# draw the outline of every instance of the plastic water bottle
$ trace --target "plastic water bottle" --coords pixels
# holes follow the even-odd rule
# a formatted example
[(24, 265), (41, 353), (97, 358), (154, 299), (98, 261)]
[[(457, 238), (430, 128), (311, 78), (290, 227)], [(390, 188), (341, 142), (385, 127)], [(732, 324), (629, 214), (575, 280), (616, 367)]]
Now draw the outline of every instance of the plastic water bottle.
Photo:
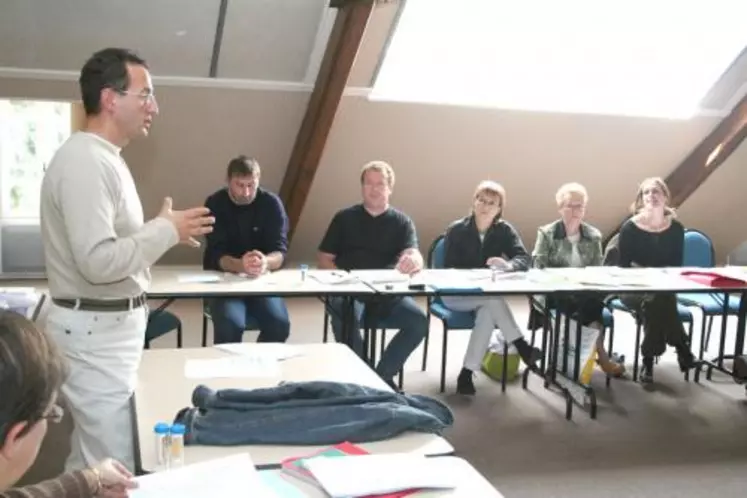
[(184, 462), (184, 438), (186, 427), (181, 424), (173, 424), (170, 429), (170, 451), (169, 466), (170, 468), (183, 466)]
[(301, 282), (305, 282), (306, 280), (307, 275), (308, 271), (308, 265), (307, 265), (303, 264), (305, 265), (300, 265), (300, 268)]
[(169, 438), (169, 425), (163, 422), (159, 422), (154, 426), (155, 442), (155, 446), (158, 466), (166, 466), (168, 462)]
[(491, 280), (492, 282), (496, 282), (501, 271), (499, 265), (495, 264), (491, 264), (490, 266), (491, 272)]

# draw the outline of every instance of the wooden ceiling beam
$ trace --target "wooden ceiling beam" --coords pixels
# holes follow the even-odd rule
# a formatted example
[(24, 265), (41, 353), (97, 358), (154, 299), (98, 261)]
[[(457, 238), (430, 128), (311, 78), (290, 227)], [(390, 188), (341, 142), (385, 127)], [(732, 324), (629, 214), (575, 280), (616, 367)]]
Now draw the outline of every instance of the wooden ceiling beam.
[(279, 194), (285, 205), (290, 223), (288, 237), (290, 242), (299, 221), (321, 159), (326, 142), (367, 26), (375, 5), (376, 0), (333, 0), (329, 5), (339, 8), (325, 51), (312, 93), (289, 160), (281, 186)]
[[(671, 192), (671, 205), (676, 208), (682, 205), (726, 160), (739, 146), (747, 136), (747, 96), (745, 96), (733, 109), (684, 159), (664, 180)], [(606, 239), (605, 244), (618, 232), (622, 225), (629, 218), (629, 214)]]

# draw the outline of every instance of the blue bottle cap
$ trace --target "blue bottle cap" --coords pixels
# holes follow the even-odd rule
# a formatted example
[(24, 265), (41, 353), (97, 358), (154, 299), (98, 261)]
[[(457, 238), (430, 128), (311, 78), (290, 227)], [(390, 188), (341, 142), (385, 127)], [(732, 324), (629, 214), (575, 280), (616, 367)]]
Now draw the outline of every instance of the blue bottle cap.
[(182, 424), (173, 424), (170, 429), (171, 434), (185, 434), (186, 429), (184, 425)]
[(169, 427), (168, 423), (160, 422), (156, 424), (154, 428), (154, 432), (157, 434), (167, 434), (169, 431)]

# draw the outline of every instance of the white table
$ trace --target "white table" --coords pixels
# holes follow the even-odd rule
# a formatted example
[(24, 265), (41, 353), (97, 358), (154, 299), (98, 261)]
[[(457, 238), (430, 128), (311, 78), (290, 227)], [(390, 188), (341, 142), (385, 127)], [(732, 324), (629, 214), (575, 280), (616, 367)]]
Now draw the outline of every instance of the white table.
[[(442, 293), (439, 289), (447, 289), (447, 294), (460, 295), (460, 289), (464, 294), (481, 293), (488, 295), (515, 295), (548, 294), (555, 292), (599, 291), (604, 293), (647, 292), (713, 292), (717, 290), (679, 276), (679, 269), (597, 267), (582, 268), (534, 269), (524, 272), (513, 272), (499, 273), (494, 282), (491, 277), (491, 271), (487, 269), (458, 270), (454, 269), (426, 269), (409, 278), (393, 270), (368, 270), (350, 272), (380, 294), (413, 295), (432, 295)], [(410, 284), (422, 284), (424, 288), (411, 289)]]
[[(453, 466), (453, 471), (458, 481), (458, 487), (452, 490), (430, 491), (420, 492), (407, 496), (417, 498), (503, 498), (502, 494), (468, 462), (461, 458), (449, 456), (442, 456), (433, 458), (448, 459)], [(265, 470), (260, 473), (271, 473), (290, 483), (304, 494), (307, 498), (325, 498), (329, 496), (320, 488), (277, 470)]]
[[(152, 269), (152, 283), (147, 296), (154, 299), (198, 298), (259, 295), (282, 296), (290, 297), (295, 296), (356, 295), (371, 295), (375, 291), (364, 283), (359, 281), (336, 284), (324, 284), (308, 275), (302, 280), (301, 270), (281, 270), (253, 278), (244, 277), (227, 273), (196, 269), (190, 270), (183, 267), (169, 267), (163, 266)], [(183, 282), (184, 277), (198, 277), (198, 276), (219, 278), (221, 280), (213, 282)]]
[[(184, 374), (184, 365), (188, 358), (217, 358), (231, 354), (215, 348), (175, 349), (157, 349), (144, 351), (134, 398), (137, 433), (136, 437), (139, 450), (141, 468), (146, 471), (156, 470), (156, 460), (153, 428), (158, 421), (171, 421), (179, 410), (191, 405), (191, 396), (195, 387), (203, 382), (213, 389), (234, 388), (248, 389), (275, 386), (281, 381), (314, 381), (323, 380), (339, 382), (350, 382), (381, 389), (389, 389), (376, 373), (371, 369), (346, 346), (334, 343), (301, 345), (304, 355), (280, 361), (280, 375), (276, 377), (229, 379), (187, 379)], [(293, 446), (259, 445), (225, 447), (196, 445), (186, 447), (185, 455), (186, 463), (194, 463), (248, 451), (257, 466), (276, 465), (286, 458), (306, 454), (322, 448), (322, 446)], [(371, 453), (392, 452), (415, 452), (426, 455), (444, 455), (453, 453), (453, 447), (441, 436), (413, 432), (403, 434), (390, 440), (359, 444)], [(260, 352), (264, 344), (250, 344)]]

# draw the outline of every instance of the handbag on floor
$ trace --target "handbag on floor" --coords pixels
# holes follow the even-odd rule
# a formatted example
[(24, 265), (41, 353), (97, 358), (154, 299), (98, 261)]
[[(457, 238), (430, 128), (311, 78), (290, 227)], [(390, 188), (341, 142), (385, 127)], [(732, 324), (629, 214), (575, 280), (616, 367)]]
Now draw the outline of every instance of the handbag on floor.
[(485, 374), (492, 379), (497, 381), (501, 381), (503, 374), (503, 368), (504, 362), (507, 362), (506, 377), (507, 381), (513, 380), (518, 374), (520, 359), (518, 352), (511, 343), (508, 348), (508, 354), (506, 357), (505, 342), (500, 331), (495, 331), (491, 339), (491, 342), (482, 362), (482, 369)]
[[(596, 357), (596, 345), (599, 334), (599, 330), (595, 328), (587, 326), (581, 326), (581, 341), (579, 345), (580, 355), (578, 383), (589, 386), (594, 368)], [(559, 342), (559, 350), (557, 371), (569, 379), (573, 379), (575, 372), (575, 359), (577, 328), (578, 322), (573, 319), (569, 320), (568, 338), (569, 338), (567, 347), (565, 347), (565, 318), (560, 315), (561, 322)], [(567, 356), (567, 367), (564, 371), (563, 364), (563, 355)]]

